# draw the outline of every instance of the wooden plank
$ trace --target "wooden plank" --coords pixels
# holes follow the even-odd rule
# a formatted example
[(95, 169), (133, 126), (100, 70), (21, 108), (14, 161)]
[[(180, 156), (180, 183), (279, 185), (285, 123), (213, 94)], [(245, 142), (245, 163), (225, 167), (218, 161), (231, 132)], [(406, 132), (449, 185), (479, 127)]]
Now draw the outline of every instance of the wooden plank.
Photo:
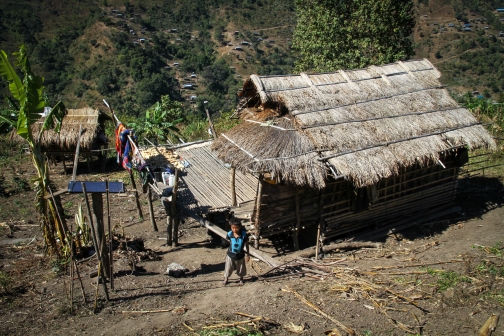
[[(227, 234), (224, 230), (207, 220), (202, 217), (191, 211), (191, 212), (186, 211), (191, 217), (200, 223), (200, 224), (219, 236), (225, 239)], [(258, 250), (251, 246), (249, 246), (249, 254), (259, 259), (273, 267), (279, 266), (280, 262), (272, 258), (266, 254)]]

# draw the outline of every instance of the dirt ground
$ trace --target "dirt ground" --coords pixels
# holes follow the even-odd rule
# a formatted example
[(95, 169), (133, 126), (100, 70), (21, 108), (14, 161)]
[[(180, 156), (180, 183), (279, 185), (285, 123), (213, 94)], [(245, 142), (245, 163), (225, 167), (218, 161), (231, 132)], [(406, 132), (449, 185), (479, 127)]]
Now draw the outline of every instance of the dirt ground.
[[(166, 225), (160, 208), (156, 209), (159, 232), (154, 232), (148, 220), (138, 221), (133, 197), (112, 196), (112, 224), (116, 226), (114, 250), (114, 289), (110, 291), (110, 301), (106, 303), (102, 287), (98, 288), (97, 312), (92, 313), (97, 279), (89, 276), (97, 267), (96, 257), (81, 258), (79, 265), (87, 300), (84, 305), (78, 280), (74, 281), (74, 313), (70, 312), (68, 293), (70, 284), (68, 265), (51, 260), (43, 254), (43, 245), (33, 205), (33, 192), (25, 189), (20, 181), (28, 181), (34, 172), (29, 163), (13, 169), (3, 169), (4, 197), (0, 199), (0, 278), (0, 335), (43, 334), (135, 335), (226, 335), (223, 329), (234, 328), (234, 335), (286, 335), (290, 334), (319, 335), (336, 328), (344, 335), (345, 326), (360, 335), (474, 335), (492, 314), (502, 314), (504, 310), (504, 261), (502, 253), (504, 238), (503, 184), (496, 178), (483, 178), (461, 181), (459, 203), (463, 210), (379, 241), (382, 247), (327, 253), (321, 261), (298, 259), (296, 253), (283, 253), (271, 242), (260, 248), (282, 263), (291, 262), (283, 269), (277, 269), (259, 278), (271, 268), (257, 260), (247, 264), (248, 274), (244, 287), (239, 287), (235, 275), (227, 286), (221, 285), (226, 248), (212, 242), (206, 230), (188, 219), (180, 227), (180, 246), (176, 248), (167, 247), (164, 230)], [(83, 174), (86, 170), (83, 165), (78, 180), (122, 179), (127, 183), (126, 174), (120, 170), (104, 174)], [(65, 194), (61, 199), (70, 224), (83, 196)], [(190, 270), (184, 277), (177, 278), (166, 275), (166, 267), (174, 261)], [(58, 165), (52, 172), (52, 177), (63, 189), (69, 179)], [(128, 254), (119, 248), (125, 234), (129, 247), (138, 249)], [(149, 213), (144, 194), (141, 201), (146, 219)], [(501, 320), (494, 335), (504, 334), (504, 324)], [(133, 272), (130, 254), (138, 259)]]

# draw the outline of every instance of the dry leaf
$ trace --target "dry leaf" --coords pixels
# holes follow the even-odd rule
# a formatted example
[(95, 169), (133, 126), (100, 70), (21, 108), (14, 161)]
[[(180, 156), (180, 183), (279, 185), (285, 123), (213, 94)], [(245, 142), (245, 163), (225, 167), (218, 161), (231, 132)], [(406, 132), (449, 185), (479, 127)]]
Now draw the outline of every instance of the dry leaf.
[(304, 328), (304, 324), (299, 326), (294, 324), (295, 323), (291, 322), (289, 323), (284, 325), (284, 327), (287, 331), (295, 333), (300, 334), (303, 332)]

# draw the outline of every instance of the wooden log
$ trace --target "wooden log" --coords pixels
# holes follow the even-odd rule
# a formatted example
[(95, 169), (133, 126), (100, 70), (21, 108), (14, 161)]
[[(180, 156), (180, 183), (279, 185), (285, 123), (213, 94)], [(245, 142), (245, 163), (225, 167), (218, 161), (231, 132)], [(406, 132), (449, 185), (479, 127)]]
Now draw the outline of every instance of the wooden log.
[(171, 214), (172, 226), (173, 230), (172, 235), (172, 241), (171, 246), (175, 248), (178, 244), (178, 235), (179, 215), (177, 211), (177, 197), (179, 178), (179, 170), (175, 168), (175, 180), (172, 192)]
[(236, 194), (235, 179), (235, 172), (236, 168), (233, 166), (231, 169), (230, 173), (231, 175), (230, 182), (231, 200), (231, 204), (232, 206), (236, 206), (237, 204)]
[(158, 230), (155, 219), (154, 214), (152, 199), (152, 192), (150, 187), (148, 187), (148, 193), (147, 197), (148, 199), (149, 211), (150, 219), (153, 230), (157, 232)]
[(263, 174), (260, 174), (258, 183), (258, 187), (256, 203), (255, 210), (255, 236), (256, 238), (254, 242), (254, 246), (257, 250), (259, 247), (259, 240), (261, 229), (261, 223), (260, 219), (261, 211), (261, 204), (263, 189), (263, 184), (264, 184), (263, 180), (264, 178)]
[(294, 249), (295, 251), (299, 250), (299, 231), (301, 227), (301, 222), (300, 205), (300, 201), (299, 188), (296, 188), (296, 194), (295, 198), (296, 208), (296, 225), (295, 229), (293, 233), (293, 239)]
[(139, 198), (139, 197), (133, 172), (132, 170), (129, 170), (129, 175), (132, 186), (134, 190), (134, 194), (137, 208), (137, 212), (140, 219), (141, 220), (143, 220), (143, 214), (140, 203)]
[[(367, 242), (347, 242), (343, 243), (331, 244), (324, 246), (324, 252), (326, 253), (335, 250), (347, 250), (363, 248), (379, 248), (383, 245), (379, 243)], [(305, 249), (299, 256), (303, 258), (310, 258), (316, 255), (316, 250), (313, 246), (308, 249)]]
[(491, 336), (493, 332), (496, 328), (497, 327), (500, 316), (499, 314), (492, 314), (490, 317), (484, 324), (478, 332), (478, 336)]

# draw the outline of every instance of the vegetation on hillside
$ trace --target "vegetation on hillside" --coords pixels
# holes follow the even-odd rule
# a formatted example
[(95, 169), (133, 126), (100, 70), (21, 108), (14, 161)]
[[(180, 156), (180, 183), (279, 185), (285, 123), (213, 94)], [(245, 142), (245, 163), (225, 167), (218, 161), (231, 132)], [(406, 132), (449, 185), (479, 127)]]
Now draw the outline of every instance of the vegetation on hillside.
[[(146, 111), (165, 96), (181, 104), (184, 123), (177, 125), (186, 140), (208, 136), (205, 108), (214, 119), (235, 109), (244, 78), (252, 73), (263, 75), (280, 75), (294, 72), (294, 61), (298, 59), (297, 70), (321, 71), (356, 67), (389, 62), (411, 56), (413, 46), (416, 52), (415, 58), (429, 57), (443, 73), (442, 81), (458, 92), (477, 91), (488, 98), (504, 102), (503, 42), (497, 35), (504, 27), (501, 14), (494, 12), (500, 5), (496, 0), (476, 1), (472, 0), (448, 1), (421, 0), (417, 1), (337, 2), (327, 0), (307, 1), (297, 0), (298, 12), (296, 17), (294, 0), (275, 1), (271, 0), (192, 0), (178, 1), (156, 0), (148, 2), (113, 0), (88, 0), (56, 2), (49, 8), (46, 2), (31, 1), (22, 3), (7, 0), (0, 3), (0, 24), (3, 30), (2, 48), (9, 52), (15, 51), (24, 41), (35, 71), (45, 77), (47, 100), (51, 106), (61, 99), (70, 108), (89, 106), (103, 109), (102, 99), (106, 98), (123, 117), (144, 118)], [(8, 110), (8, 89), (0, 87), (0, 104)], [(408, 37), (412, 23), (411, 6), (417, 19), (412, 46)], [(462, 32), (463, 23), (474, 25), (471, 32)], [(329, 8), (324, 12), (311, 13), (312, 8)], [(296, 21), (301, 23), (294, 34)]]
[(410, 37), (414, 24), (413, 2), (409, 0), (403, 0), (371, 1), (367, 0), (353, 1), (311, 0), (296, 0), (296, 12), (298, 20), (293, 39), (293, 48), (299, 52), (299, 56), (296, 61), (296, 70), (303, 71), (327, 72), (342, 69), (352, 69), (361, 68), (371, 65), (379, 65), (407, 59), (413, 55), (412, 42)]

